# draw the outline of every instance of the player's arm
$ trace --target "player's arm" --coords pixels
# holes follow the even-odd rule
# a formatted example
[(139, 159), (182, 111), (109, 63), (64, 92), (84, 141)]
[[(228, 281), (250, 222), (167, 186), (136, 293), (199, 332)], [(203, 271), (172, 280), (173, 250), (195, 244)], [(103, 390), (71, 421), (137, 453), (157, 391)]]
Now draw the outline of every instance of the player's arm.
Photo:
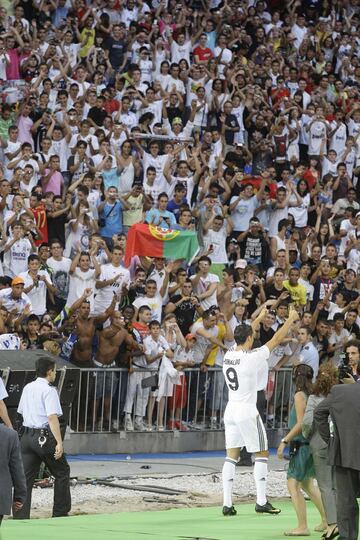
[(269, 311), (265, 308), (267, 307), (263, 307), (260, 312), (254, 320), (252, 321), (251, 326), (253, 333), (255, 333), (259, 330), (260, 324), (264, 319), (266, 316), (268, 312)]
[(266, 343), (266, 345), (270, 351), (270, 352), (281, 343), (287, 335), (291, 328), (294, 322), (300, 318), (296, 310), (291, 306), (288, 318), (282, 327), (276, 332), (271, 340)]
[(222, 341), (213, 336), (205, 330), (201, 328), (199, 328), (195, 333), (206, 339), (214, 345), (215, 345), (226, 351), (227, 349)]

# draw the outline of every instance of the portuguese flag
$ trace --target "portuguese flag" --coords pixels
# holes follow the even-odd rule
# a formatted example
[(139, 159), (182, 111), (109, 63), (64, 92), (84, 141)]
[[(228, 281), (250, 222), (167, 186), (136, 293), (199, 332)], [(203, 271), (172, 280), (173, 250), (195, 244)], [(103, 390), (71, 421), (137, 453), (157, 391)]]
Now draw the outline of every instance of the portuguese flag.
[(153, 257), (166, 258), (174, 260), (179, 259), (184, 259), (189, 262), (196, 254), (199, 248), (196, 232), (192, 231), (181, 231), (169, 229), (164, 229), (156, 226), (143, 223), (139, 223), (130, 227), (127, 237), (125, 259), (125, 265), (129, 266), (132, 257), (136, 255)]

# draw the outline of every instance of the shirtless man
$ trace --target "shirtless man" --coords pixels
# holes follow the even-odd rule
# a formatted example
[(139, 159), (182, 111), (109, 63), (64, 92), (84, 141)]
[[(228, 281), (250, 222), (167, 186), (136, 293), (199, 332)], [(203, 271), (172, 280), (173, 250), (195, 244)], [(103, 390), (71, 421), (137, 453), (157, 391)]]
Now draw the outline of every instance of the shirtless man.
[(225, 269), (222, 274), (223, 274), (223, 284), (218, 285), (217, 294), (217, 300), (220, 311), (224, 313), (227, 316), (228, 320), (231, 316), (230, 312), (231, 308), (231, 300), (234, 287), (234, 275), (232, 269)]
[[(94, 412), (96, 420), (100, 399), (103, 400), (104, 413), (103, 418), (105, 424), (109, 424), (112, 395), (116, 393), (118, 381), (116, 374), (111, 370), (116, 367), (115, 359), (118, 354), (119, 348), (124, 341), (127, 346), (137, 348), (141, 347), (135, 341), (124, 327), (125, 323), (123, 315), (120, 311), (115, 311), (111, 316), (111, 325), (98, 333), (98, 346), (95, 358), (93, 360), (93, 365), (97, 368), (103, 368), (103, 371), (99, 371), (95, 372), (96, 377), (95, 404)], [(107, 367), (109, 369), (109, 373), (104, 372)]]
[(105, 322), (113, 314), (116, 304), (119, 300), (118, 296), (114, 294), (111, 303), (102, 315), (90, 316), (90, 304), (87, 298), (90, 297), (93, 291), (90, 289), (85, 289), (84, 293), (80, 299), (71, 306), (69, 315), (73, 312), (77, 310), (77, 315), (75, 325), (76, 342), (73, 349), (72, 358), (72, 363), (79, 367), (93, 367), (92, 360), (92, 354), (93, 340), (97, 325)]

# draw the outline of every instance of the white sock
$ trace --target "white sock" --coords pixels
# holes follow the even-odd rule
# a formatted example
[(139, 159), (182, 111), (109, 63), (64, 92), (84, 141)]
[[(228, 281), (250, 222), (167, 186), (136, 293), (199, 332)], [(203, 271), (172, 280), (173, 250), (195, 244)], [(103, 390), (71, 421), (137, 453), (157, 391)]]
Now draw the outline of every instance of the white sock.
[(254, 469), (253, 472), (256, 488), (257, 497), (256, 500), (257, 504), (262, 505), (266, 504), (267, 500), (266, 493), (267, 480), (268, 470), (268, 458), (260, 457), (255, 459)]
[(232, 507), (232, 495), (233, 481), (235, 474), (235, 466), (237, 461), (227, 457), (225, 460), (222, 471), (223, 495), (223, 506)]

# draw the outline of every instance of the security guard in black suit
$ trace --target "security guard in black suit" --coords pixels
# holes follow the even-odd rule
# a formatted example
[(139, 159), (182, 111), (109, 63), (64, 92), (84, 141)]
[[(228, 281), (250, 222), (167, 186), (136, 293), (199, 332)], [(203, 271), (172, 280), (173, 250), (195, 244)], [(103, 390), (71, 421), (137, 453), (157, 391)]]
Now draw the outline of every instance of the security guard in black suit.
[(36, 363), (36, 380), (25, 386), (19, 404), (18, 411), (23, 417), (23, 431), (21, 437), (21, 449), (27, 485), (27, 496), (23, 508), (16, 513), (15, 519), (30, 519), (31, 497), (33, 484), (38, 474), (41, 463), (44, 462), (55, 479), (54, 492), (53, 517), (67, 516), (71, 508), (70, 481), (70, 469), (64, 453), (59, 421), (58, 417), (62, 415), (62, 411), (58, 394), (56, 388), (50, 384), (56, 380), (56, 363), (47, 357), (39, 357)]

